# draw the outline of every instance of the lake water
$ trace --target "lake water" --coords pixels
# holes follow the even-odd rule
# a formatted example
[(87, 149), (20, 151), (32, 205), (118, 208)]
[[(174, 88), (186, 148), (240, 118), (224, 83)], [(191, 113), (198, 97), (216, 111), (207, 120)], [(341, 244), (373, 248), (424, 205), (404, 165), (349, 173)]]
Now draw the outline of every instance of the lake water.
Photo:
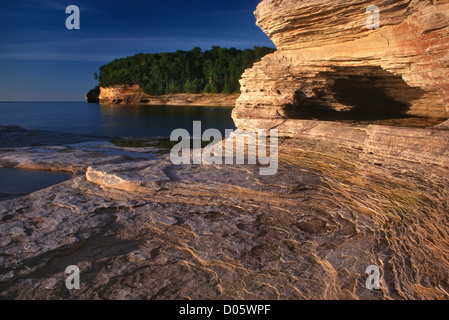
[[(232, 108), (226, 107), (170, 106), (108, 106), (96, 104), (78, 103), (8, 103), (2, 102), (0, 106), (0, 125), (11, 125), (21, 127), (28, 130), (41, 130), (49, 133), (38, 134), (36, 138), (26, 132), (22, 133), (20, 145), (24, 146), (57, 143), (57, 141), (66, 141), (66, 133), (84, 137), (80, 141), (89, 140), (93, 137), (106, 140), (117, 137), (149, 138), (154, 137), (169, 137), (174, 129), (183, 128), (193, 134), (193, 121), (202, 121), (202, 131), (212, 128), (221, 130), (223, 137), (226, 129), (235, 129), (231, 116)], [(15, 198), (42, 189), (69, 179), (71, 175), (61, 173), (0, 168), (0, 201)], [(4, 137), (0, 141), (0, 149), (8, 146), (9, 142), (8, 133), (4, 133)], [(119, 150), (109, 150), (105, 151), (119, 153)], [(97, 145), (94, 150), (102, 151)], [(90, 146), (83, 143), (84, 149)]]
[(41, 102), (37, 103), (10, 103), (2, 102), (0, 106), (0, 125), (14, 125), (31, 130), (45, 130), (60, 133), (68, 133), (100, 137), (134, 137), (141, 138), (146, 137), (169, 136), (174, 129), (183, 128), (192, 133), (192, 125), (195, 120), (202, 121), (202, 130), (213, 128), (220, 130), (224, 134), (224, 129), (236, 129), (231, 117), (232, 108), (226, 107), (173, 106), (122, 106), (118, 105), (110, 106), (82, 103), (58, 103), (54, 102), (46, 103)]
[(0, 168), (0, 201), (14, 198), (40, 190), (65, 181), (71, 178), (70, 174), (58, 172), (40, 171), (6, 168)]

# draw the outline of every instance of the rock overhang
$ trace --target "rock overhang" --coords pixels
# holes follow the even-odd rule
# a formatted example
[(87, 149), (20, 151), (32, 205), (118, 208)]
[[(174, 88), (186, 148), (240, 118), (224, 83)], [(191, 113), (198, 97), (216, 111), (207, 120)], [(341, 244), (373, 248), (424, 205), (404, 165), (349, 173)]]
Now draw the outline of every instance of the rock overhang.
[[(244, 73), (241, 80), (242, 94), (237, 101), (233, 114), (237, 126), (241, 129), (276, 125), (282, 133), (282, 122), (288, 119), (373, 121), (376, 125), (381, 120), (419, 118), (427, 118), (433, 120), (420, 122), (422, 126), (433, 126), (449, 118), (449, 7), (449, 1), (378, 1), (381, 25), (378, 30), (369, 30), (366, 25), (367, 13), (366, 8), (371, 5), (371, 1), (324, 1), (266, 0), (260, 3), (255, 13), (257, 24), (271, 39), (279, 51), (267, 56)], [(411, 121), (405, 121), (402, 125), (408, 126)]]

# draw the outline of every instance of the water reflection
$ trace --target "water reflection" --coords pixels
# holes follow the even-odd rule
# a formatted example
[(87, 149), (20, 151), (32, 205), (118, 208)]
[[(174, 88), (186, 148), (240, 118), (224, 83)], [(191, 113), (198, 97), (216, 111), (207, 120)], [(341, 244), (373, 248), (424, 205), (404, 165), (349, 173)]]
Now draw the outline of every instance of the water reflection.
[(71, 175), (66, 173), (43, 171), (27, 170), (8, 168), (0, 168), (0, 201), (15, 198), (31, 193), (38, 190), (44, 189), (67, 180), (71, 178)]
[(126, 136), (141, 137), (170, 136), (172, 131), (179, 128), (183, 128), (191, 132), (192, 130), (193, 121), (202, 121), (202, 127), (203, 131), (211, 128), (219, 129), (224, 136), (225, 129), (236, 129), (231, 117), (232, 108), (184, 106), (110, 106), (102, 105), (100, 108), (100, 124), (101, 130), (109, 135), (124, 137)]
[(236, 129), (231, 116), (232, 108), (228, 107), (166, 106), (110, 106), (95, 104), (89, 104), (81, 102), (71, 103), (60, 102), (50, 103), (46, 102), (34, 103), (25, 102), (23, 103), (0, 103), (0, 125), (15, 125), (30, 130), (47, 130), (52, 132), (105, 137), (135, 137), (139, 138), (161, 136), (169, 136), (174, 129), (183, 128), (192, 131), (192, 124), (194, 120), (202, 121), (203, 130), (211, 128), (216, 128), (224, 134), (224, 129)]

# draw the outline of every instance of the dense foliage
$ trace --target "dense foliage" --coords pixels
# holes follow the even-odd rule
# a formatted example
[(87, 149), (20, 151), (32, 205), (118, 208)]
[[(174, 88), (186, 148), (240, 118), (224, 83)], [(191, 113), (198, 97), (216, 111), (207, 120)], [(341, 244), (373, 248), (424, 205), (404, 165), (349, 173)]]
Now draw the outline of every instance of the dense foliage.
[(101, 87), (97, 86), (96, 87), (90, 90), (87, 94), (87, 96), (92, 96), (99, 95), (100, 93), (100, 88)]
[(203, 51), (199, 48), (195, 48), (189, 51), (178, 51), (171, 53), (145, 54), (141, 53), (130, 57), (119, 59), (101, 67), (99, 75), (95, 74), (95, 78), (99, 80), (99, 85), (103, 87), (119, 84), (138, 84), (148, 95), (160, 95), (176, 93), (236, 93), (240, 91), (239, 80), (244, 70), (250, 67), (268, 53), (274, 52), (275, 49), (266, 47), (254, 47), (254, 49), (239, 50), (234, 48), (229, 48), (212, 47), (211, 51)]

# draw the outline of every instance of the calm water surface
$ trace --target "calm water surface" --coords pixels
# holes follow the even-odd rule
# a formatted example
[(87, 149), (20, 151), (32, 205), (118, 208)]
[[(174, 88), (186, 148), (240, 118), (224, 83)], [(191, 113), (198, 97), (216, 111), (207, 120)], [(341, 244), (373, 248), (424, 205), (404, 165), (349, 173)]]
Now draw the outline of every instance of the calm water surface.
[(202, 121), (202, 131), (213, 127), (224, 133), (224, 129), (236, 129), (231, 117), (232, 108), (226, 107), (165, 106), (108, 106), (96, 104), (78, 103), (57, 103), (53, 102), (47, 103), (8, 103), (2, 102), (0, 106), (0, 125), (16, 125), (26, 129), (35, 130), (46, 130), (61, 133), (69, 133), (101, 137), (141, 137), (170, 136), (171, 132), (178, 128), (183, 128), (192, 133), (192, 121)]
[[(224, 107), (167, 106), (108, 106), (96, 104), (78, 103), (8, 103), (2, 102), (0, 106), (0, 125), (14, 125), (30, 130), (42, 130), (49, 131), (58, 135), (66, 133), (107, 139), (115, 137), (133, 137), (137, 138), (168, 137), (174, 129), (183, 128), (193, 134), (193, 121), (201, 121), (203, 133), (206, 129), (212, 128), (219, 129), (224, 136), (225, 129), (235, 129), (231, 116), (232, 109)], [(0, 168), (0, 201), (15, 198), (42, 189), (69, 179), (71, 175), (61, 173)]]
[(6, 168), (0, 168), (0, 201), (14, 198), (40, 190), (62, 182), (71, 178), (70, 174), (58, 172), (40, 171), (18, 169)]

